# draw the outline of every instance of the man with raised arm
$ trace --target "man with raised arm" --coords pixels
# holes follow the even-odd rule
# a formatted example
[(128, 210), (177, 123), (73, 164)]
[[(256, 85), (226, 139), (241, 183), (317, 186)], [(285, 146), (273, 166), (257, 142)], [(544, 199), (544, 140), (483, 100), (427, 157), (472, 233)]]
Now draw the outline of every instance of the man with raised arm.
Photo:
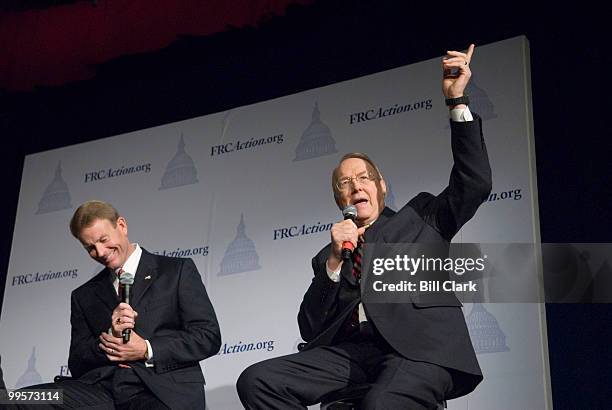
[[(246, 369), (237, 382), (239, 396), (246, 409), (303, 409), (319, 402), (327, 394), (353, 385), (370, 384), (361, 404), (364, 409), (432, 409), (445, 400), (470, 393), (483, 378), (469, 336), (459, 301), (453, 296), (437, 303), (367, 303), (360, 291), (362, 244), (407, 243), (448, 243), (488, 196), (491, 188), (491, 173), (481, 129), (481, 119), (468, 109), (469, 99), (463, 94), (471, 75), (469, 66), (475, 47), (471, 44), (466, 53), (450, 50), (442, 61), (443, 75), (442, 87), (451, 116), (451, 144), (454, 162), (448, 186), (439, 194), (420, 193), (397, 212), (385, 207), (386, 183), (380, 170), (366, 154), (351, 153), (344, 156), (332, 173), (332, 187), (335, 200), (340, 210), (353, 205), (358, 213), (353, 221), (348, 219), (332, 225), (331, 242), (312, 259), (314, 278), (303, 299), (298, 317), (301, 335), (307, 343), (298, 353), (257, 363)], [(343, 247), (354, 248), (351, 259), (342, 259)]]

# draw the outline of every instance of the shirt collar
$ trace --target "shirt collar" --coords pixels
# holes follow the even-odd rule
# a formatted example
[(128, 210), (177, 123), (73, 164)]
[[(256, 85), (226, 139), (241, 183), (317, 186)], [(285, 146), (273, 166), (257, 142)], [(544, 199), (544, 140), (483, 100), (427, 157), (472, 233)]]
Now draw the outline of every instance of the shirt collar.
[(122, 267), (115, 270), (115, 278), (121, 268), (125, 272), (131, 273), (135, 276), (142, 254), (142, 249), (138, 243), (134, 243), (134, 250), (125, 262)]
[(367, 229), (373, 225), (378, 219), (378, 217), (369, 223), (363, 226)]

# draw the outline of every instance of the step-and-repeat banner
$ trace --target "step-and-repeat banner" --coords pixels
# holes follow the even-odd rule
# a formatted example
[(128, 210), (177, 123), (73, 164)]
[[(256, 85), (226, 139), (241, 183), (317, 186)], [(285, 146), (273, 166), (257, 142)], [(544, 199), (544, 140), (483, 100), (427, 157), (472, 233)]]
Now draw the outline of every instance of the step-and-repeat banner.
[[(49, 381), (57, 374), (68, 375), (70, 292), (93, 277), (102, 267), (91, 260), (78, 242), (69, 234), (68, 223), (76, 207), (90, 198), (112, 202), (129, 223), (129, 238), (151, 252), (194, 259), (218, 315), (223, 339), (220, 353), (202, 363), (207, 382), (207, 404), (210, 409), (241, 408), (233, 385), (243, 369), (254, 362), (297, 351), (300, 340), (296, 318), (300, 302), (312, 278), (310, 258), (329, 241), (331, 225), (342, 218), (331, 193), (330, 174), (344, 152), (365, 151), (379, 164), (388, 185), (387, 206), (397, 210), (421, 190), (437, 194), (447, 185), (452, 163), (448, 114), (441, 91), (441, 59), (431, 60), (232, 110), (27, 156), (25, 161), (0, 327), (0, 353), (8, 389)], [(493, 193), (456, 237), (454, 242), (525, 243), (539, 242), (536, 177), (532, 126), (528, 42), (523, 36), (476, 48), (472, 65), (473, 75), (467, 91), (472, 102), (469, 108), (483, 117), (483, 127), (493, 172)], [(544, 308), (538, 304), (466, 303), (463, 310), (485, 379), (472, 395), (449, 402), (450, 409), (542, 409), (550, 403)]]

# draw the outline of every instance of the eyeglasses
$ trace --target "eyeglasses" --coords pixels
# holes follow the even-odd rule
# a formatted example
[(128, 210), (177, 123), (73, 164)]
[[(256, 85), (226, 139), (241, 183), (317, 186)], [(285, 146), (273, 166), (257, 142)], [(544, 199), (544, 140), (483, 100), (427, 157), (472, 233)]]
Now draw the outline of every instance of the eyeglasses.
[(371, 181), (379, 180), (378, 176), (377, 176), (369, 172), (366, 172), (359, 175), (352, 177), (344, 177), (336, 181), (335, 185), (338, 190), (342, 191), (346, 191), (350, 189), (351, 182), (354, 186), (357, 181), (362, 185), (367, 184)]

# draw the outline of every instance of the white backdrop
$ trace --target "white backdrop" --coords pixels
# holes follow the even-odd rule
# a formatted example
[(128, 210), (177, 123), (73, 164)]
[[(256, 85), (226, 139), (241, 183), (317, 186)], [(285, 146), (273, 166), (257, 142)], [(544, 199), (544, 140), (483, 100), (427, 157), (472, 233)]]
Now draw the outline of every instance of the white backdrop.
[[(218, 315), (223, 341), (220, 353), (202, 363), (207, 381), (207, 400), (209, 409), (241, 408), (233, 384), (243, 368), (257, 361), (294, 352), (300, 339), (296, 319), (300, 301), (311, 280), (310, 258), (329, 240), (329, 228), (340, 216), (331, 194), (330, 172), (344, 152), (365, 151), (379, 164), (391, 190), (386, 203), (396, 210), (421, 190), (438, 194), (447, 184), (451, 163), (448, 115), (440, 89), (441, 76), (440, 59), (433, 59), (368, 76), (224, 112), (27, 156), (25, 161), (2, 314), (0, 352), (9, 389), (52, 380), (56, 374), (66, 374), (70, 330), (70, 292), (101, 270), (69, 234), (68, 222), (77, 205), (92, 198), (112, 202), (129, 221), (129, 237), (149, 251), (194, 258)], [(472, 110), (481, 115), (493, 172), (493, 194), (457, 236), (454, 242), (539, 242), (536, 178), (532, 126), (528, 41), (523, 36), (476, 48), (472, 66), (474, 74), (468, 90)], [(472, 395), (449, 402), (449, 409), (537, 409), (551, 407), (544, 306), (536, 304), (465, 304), (464, 311), (485, 379)]]

